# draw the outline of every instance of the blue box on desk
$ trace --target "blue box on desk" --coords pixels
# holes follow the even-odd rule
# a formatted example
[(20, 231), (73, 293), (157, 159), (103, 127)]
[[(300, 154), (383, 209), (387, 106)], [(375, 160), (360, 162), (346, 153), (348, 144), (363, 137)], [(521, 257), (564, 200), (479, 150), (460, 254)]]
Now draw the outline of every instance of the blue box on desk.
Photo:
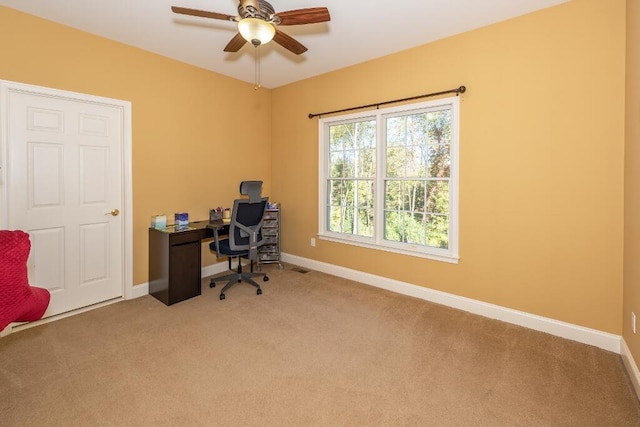
[(178, 226), (184, 226), (188, 225), (189, 222), (188, 217), (188, 213), (175, 213), (175, 225)]

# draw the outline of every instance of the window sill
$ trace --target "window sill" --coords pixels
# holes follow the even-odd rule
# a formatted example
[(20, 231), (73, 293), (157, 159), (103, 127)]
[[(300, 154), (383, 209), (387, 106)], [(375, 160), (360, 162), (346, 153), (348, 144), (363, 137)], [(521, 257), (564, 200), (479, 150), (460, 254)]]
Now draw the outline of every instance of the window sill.
[(444, 262), (455, 264), (458, 264), (459, 260), (459, 256), (457, 255), (429, 253), (422, 251), (406, 249), (372, 243), (363, 242), (363, 241), (319, 234), (318, 237), (319, 239), (337, 243), (346, 244), (376, 250), (394, 253)]

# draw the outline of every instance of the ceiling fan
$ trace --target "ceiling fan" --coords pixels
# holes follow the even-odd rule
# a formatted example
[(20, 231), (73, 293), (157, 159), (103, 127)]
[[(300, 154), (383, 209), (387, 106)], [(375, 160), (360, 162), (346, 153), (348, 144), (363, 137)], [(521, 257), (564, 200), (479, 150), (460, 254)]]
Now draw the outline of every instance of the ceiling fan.
[(224, 49), (225, 52), (237, 52), (246, 42), (250, 42), (256, 47), (272, 40), (298, 56), (308, 49), (295, 39), (278, 29), (277, 26), (310, 24), (330, 21), (330, 14), (326, 7), (305, 8), (276, 13), (272, 5), (265, 0), (239, 0), (238, 9), (238, 16), (174, 6), (171, 8), (174, 13), (237, 22), (239, 31), (229, 42)]

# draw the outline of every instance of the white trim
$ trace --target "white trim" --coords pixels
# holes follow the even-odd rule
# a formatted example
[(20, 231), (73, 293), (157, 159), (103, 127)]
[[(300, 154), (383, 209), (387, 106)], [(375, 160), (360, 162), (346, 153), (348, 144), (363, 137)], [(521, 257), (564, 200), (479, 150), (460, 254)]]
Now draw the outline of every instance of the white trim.
[(630, 378), (638, 398), (640, 401), (640, 371), (623, 337), (621, 340), (621, 353), (622, 359)]
[(127, 101), (121, 101), (123, 110), (123, 188), (124, 215), (123, 219), (124, 245), (123, 244), (124, 291), (123, 295), (124, 299), (131, 299), (133, 292), (133, 193), (132, 189), (133, 175), (132, 171), (133, 167), (132, 162), (132, 110), (131, 103)]
[(12, 333), (49, 323), (78, 314), (89, 311), (123, 301), (123, 298), (120, 297), (94, 304), (89, 306), (80, 308), (56, 315), (48, 317), (32, 322), (12, 322), (2, 331), (0, 331), (0, 337), (3, 337)]
[(149, 294), (149, 284), (148, 282), (144, 282), (144, 283), (133, 286), (131, 291), (129, 295), (126, 299), (129, 300), (138, 298)]
[(605, 350), (620, 354), (620, 336), (516, 310), (411, 284), (363, 272), (321, 262), (283, 253), (282, 260), (286, 262), (369, 285), (451, 307), (490, 318), (525, 327), (582, 343), (595, 346)]

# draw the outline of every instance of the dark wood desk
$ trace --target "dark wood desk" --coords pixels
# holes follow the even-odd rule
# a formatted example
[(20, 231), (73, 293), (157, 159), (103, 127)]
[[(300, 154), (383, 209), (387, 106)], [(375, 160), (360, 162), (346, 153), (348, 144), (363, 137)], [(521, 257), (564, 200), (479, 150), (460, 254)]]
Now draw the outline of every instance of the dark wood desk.
[(176, 231), (172, 226), (161, 230), (149, 227), (149, 293), (165, 304), (170, 305), (197, 296), (201, 294), (201, 254), (202, 240), (213, 238), (213, 228), (225, 228), (222, 223), (212, 223), (208, 221), (190, 222), (186, 231)]

